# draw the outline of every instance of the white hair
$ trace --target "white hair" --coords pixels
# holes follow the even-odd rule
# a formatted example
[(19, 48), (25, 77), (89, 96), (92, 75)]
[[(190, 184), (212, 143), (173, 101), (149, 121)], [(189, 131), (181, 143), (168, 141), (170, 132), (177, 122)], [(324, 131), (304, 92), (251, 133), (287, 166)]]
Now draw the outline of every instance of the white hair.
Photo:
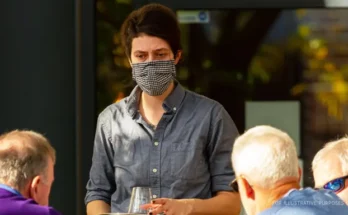
[(28, 181), (32, 180), (35, 176), (42, 175), (44, 180), (46, 180), (46, 172), (48, 165), (48, 158), (51, 158), (54, 163), (55, 161), (55, 151), (46, 138), (42, 135), (33, 131), (23, 131), (16, 130), (0, 135), (0, 183), (6, 184), (20, 190), (24, 189)]
[(267, 189), (271, 188), (280, 180), (287, 177), (299, 177), (298, 167), (298, 160), (296, 148), (294, 141), (284, 132), (270, 126), (263, 125), (261, 126), (257, 126), (248, 130), (244, 134), (237, 138), (233, 146), (232, 163), (236, 176), (244, 175), (251, 183), (256, 184), (261, 187)]
[(327, 163), (327, 158), (328, 160), (330, 155), (334, 155), (339, 161), (341, 165), (342, 173), (342, 174), (347, 175), (348, 175), (348, 137), (345, 137), (338, 140), (329, 142), (320, 150), (317, 153), (314, 158), (312, 162), (312, 169), (313, 173), (319, 166), (319, 168)]

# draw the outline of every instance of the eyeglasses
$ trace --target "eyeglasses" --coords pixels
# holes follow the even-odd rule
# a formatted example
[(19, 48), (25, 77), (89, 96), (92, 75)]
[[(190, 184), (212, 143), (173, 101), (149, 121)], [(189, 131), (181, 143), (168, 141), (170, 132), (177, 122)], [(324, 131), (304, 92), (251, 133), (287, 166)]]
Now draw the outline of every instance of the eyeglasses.
[(339, 192), (345, 188), (345, 180), (348, 179), (348, 175), (343, 177), (337, 178), (335, 179), (330, 181), (323, 186), (324, 189), (333, 191), (337, 193), (338, 192)]
[(239, 189), (237, 181), (237, 177), (228, 185), (232, 188), (232, 192), (237, 192), (238, 194), (239, 190)]

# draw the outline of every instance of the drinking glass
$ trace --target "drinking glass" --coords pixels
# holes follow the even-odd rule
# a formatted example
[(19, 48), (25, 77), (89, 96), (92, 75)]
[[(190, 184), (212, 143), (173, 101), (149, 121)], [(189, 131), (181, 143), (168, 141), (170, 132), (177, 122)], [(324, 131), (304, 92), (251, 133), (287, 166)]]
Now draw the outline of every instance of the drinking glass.
[(147, 187), (134, 187), (132, 190), (131, 198), (129, 208), (128, 213), (145, 214), (147, 214), (148, 211), (141, 208), (140, 206), (146, 204), (150, 204), (152, 199), (152, 195), (151, 188)]

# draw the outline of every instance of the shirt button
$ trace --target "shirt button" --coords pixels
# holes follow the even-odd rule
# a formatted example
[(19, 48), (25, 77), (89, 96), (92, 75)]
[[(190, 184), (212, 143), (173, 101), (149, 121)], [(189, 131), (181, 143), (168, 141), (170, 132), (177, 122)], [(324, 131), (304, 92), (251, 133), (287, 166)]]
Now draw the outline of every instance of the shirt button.
[(157, 195), (153, 195), (152, 198), (155, 199), (157, 198)]
[(160, 144), (158, 142), (154, 142), (154, 145), (157, 146)]
[(155, 168), (152, 170), (155, 174), (157, 171), (157, 169)]

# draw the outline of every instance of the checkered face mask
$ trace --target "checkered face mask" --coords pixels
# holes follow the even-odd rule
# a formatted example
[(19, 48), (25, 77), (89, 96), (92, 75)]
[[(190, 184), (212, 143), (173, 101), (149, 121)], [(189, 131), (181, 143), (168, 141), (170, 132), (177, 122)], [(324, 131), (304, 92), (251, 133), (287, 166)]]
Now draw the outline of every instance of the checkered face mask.
[(149, 95), (154, 96), (158, 96), (163, 94), (168, 88), (171, 82), (174, 78), (176, 74), (175, 64), (175, 60), (168, 60), (166, 61), (155, 61), (138, 63), (132, 64), (132, 72), (133, 78), (142, 90)]

